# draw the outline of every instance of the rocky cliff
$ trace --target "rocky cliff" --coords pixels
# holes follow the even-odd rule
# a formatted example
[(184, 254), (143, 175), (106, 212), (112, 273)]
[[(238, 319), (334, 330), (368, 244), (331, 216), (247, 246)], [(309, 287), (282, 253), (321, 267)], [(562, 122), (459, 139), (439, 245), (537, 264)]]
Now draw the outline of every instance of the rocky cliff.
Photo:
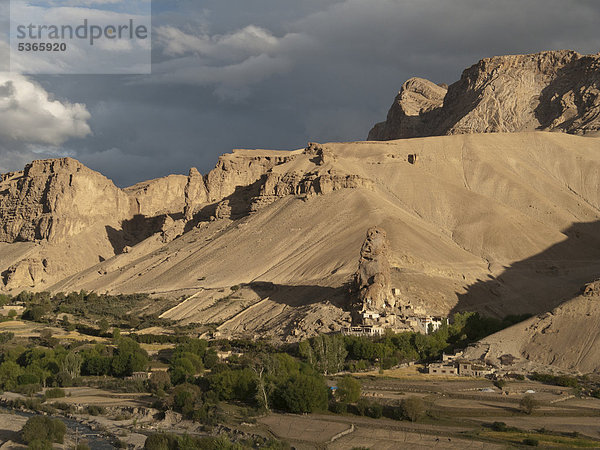
[[(46, 169), (5, 175), (0, 196), (5, 209), (0, 222), (7, 230), (17, 214), (29, 211), (32, 217), (75, 220), (79, 227), (66, 228), (61, 241), (21, 234), (20, 242), (0, 242), (1, 291), (19, 292), (24, 289), (56, 292), (85, 291), (120, 293), (145, 292), (185, 299), (167, 317), (188, 324), (216, 325), (224, 336), (272, 336), (296, 341), (313, 333), (339, 330), (348, 320), (348, 284), (361, 266), (354, 288), (364, 301), (374, 299), (377, 309), (388, 300), (390, 284), (399, 290), (394, 294), (433, 315), (446, 315), (456, 311), (478, 311), (487, 315), (546, 313), (581, 292), (581, 286), (600, 274), (600, 138), (575, 136), (564, 133), (521, 133), (468, 134), (396, 141), (315, 144), (291, 152), (239, 150), (223, 156), (210, 174), (191, 173), (152, 180), (123, 190), (71, 159), (33, 163)], [(79, 204), (101, 197), (102, 189), (119, 202), (119, 208), (97, 207), (94, 225), (79, 221)], [(58, 199), (44, 207), (47, 195), (19, 196), (17, 183), (43, 190), (49, 182)], [(364, 235), (373, 226), (386, 231), (386, 239), (380, 231)], [(433, 101), (435, 95), (422, 88), (422, 94)], [(584, 336), (574, 338), (585, 348)], [(591, 309), (597, 302), (587, 297)], [(388, 255), (380, 268), (381, 255)]]
[(368, 229), (366, 239), (361, 248), (359, 264), (358, 270), (355, 275), (355, 287), (358, 292), (359, 300), (362, 305), (362, 311), (376, 312), (380, 312), (389, 306), (394, 307), (393, 296), (391, 290), (391, 268), (389, 260), (389, 244), (385, 230), (377, 227)]
[(447, 88), (419, 78), (413, 78), (403, 85), (390, 110), (386, 121), (376, 125), (369, 133), (368, 140), (381, 140), (472, 133), (511, 132), (540, 130), (582, 134), (597, 132), (600, 128), (600, 55), (582, 55), (573, 51), (552, 51), (526, 55), (503, 56), (484, 59), (463, 72), (461, 79)]
[[(359, 175), (332, 167), (334, 159), (323, 146), (312, 144), (306, 149), (292, 152), (259, 150), (255, 151), (238, 150), (220, 157), (216, 167), (204, 176), (192, 167), (188, 176), (177, 175), (146, 181), (124, 189), (118, 188), (108, 179), (71, 158), (34, 161), (22, 171), (3, 175), (0, 184), (0, 243), (37, 243), (41, 245), (0, 262), (0, 270), (6, 289), (32, 288), (56, 281), (119, 254), (130, 252), (132, 248), (154, 236), (149, 248), (164, 245), (200, 223), (224, 219), (237, 219), (253, 213), (286, 196), (311, 196), (327, 194), (337, 190), (372, 186)], [(65, 254), (69, 254), (69, 261), (65, 261)]]
[(35, 161), (25, 167), (23, 171), (4, 175), (0, 184), (0, 242), (31, 241), (41, 240), (59, 241), (76, 234), (99, 221), (115, 226), (130, 215), (130, 201), (128, 196), (102, 175), (89, 169), (71, 157), (53, 160)]

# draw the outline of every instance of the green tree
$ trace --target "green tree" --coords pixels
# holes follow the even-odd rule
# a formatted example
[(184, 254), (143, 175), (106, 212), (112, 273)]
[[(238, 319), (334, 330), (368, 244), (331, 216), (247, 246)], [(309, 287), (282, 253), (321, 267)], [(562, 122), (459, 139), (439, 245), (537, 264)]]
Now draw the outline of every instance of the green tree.
[(207, 351), (206, 352), (203, 358), (203, 360), (204, 364), (207, 369), (212, 369), (219, 361), (219, 359), (216, 350), (211, 348)]
[(96, 354), (90, 354), (85, 357), (82, 364), (82, 374), (86, 375), (99, 376), (106, 375), (110, 372), (111, 368), (111, 358), (107, 356), (104, 356)]
[(171, 378), (167, 372), (160, 371), (153, 373), (148, 381), (148, 388), (151, 392), (155, 393), (159, 393), (167, 391), (171, 386)]
[(497, 380), (495, 380), (493, 384), (498, 388), (502, 390), (503, 390), (506, 385), (506, 381), (501, 379)]
[(373, 418), (378, 418), (382, 417), (383, 413), (383, 406), (376, 402), (371, 401), (365, 398), (360, 398), (356, 406), (357, 410), (360, 415), (367, 416)]
[(200, 387), (187, 383), (176, 386), (174, 389), (171, 398), (173, 405), (173, 409), (180, 412), (190, 419), (195, 410), (199, 408), (202, 394)]
[(336, 392), (336, 396), (341, 402), (348, 403), (353, 403), (358, 401), (361, 395), (361, 383), (353, 377), (349, 376), (344, 376), (338, 384), (338, 388)]
[(18, 383), (21, 385), (34, 384), (38, 384), (46, 388), (47, 381), (51, 376), (51, 372), (40, 367), (37, 363), (33, 363), (25, 368), (18, 377)]
[(45, 416), (34, 416), (29, 418), (21, 431), (21, 436), (24, 442), (29, 444), (35, 441), (46, 441), (58, 443), (63, 443), (66, 426), (60, 419), (55, 419)]
[(250, 359), (249, 364), (256, 378), (256, 399), (259, 405), (268, 411), (270, 411), (267, 378), (270, 372), (273, 373), (275, 370), (275, 365), (273, 359), (267, 353), (260, 353), (256, 354)]
[(48, 389), (45, 393), (45, 397), (50, 399), (61, 398), (65, 397), (65, 395), (66, 395), (64, 390), (60, 388), (50, 388), (52, 389)]
[(211, 390), (216, 393), (221, 400), (230, 400), (251, 401), (255, 399), (257, 390), (256, 378), (252, 370), (248, 368), (238, 370), (231, 370), (227, 369), (211, 375), (208, 378)]
[(178, 443), (177, 438), (174, 434), (156, 433), (149, 436), (146, 440), (144, 445), (144, 449), (149, 450), (167, 450), (174, 449), (178, 448)]
[(16, 362), (12, 361), (4, 361), (0, 366), (0, 388), (3, 390), (13, 390), (17, 387), (18, 383), (18, 377), (22, 374), (23, 370)]
[(100, 334), (104, 335), (108, 330), (110, 325), (107, 319), (106, 318), (102, 318), (99, 322), (98, 325), (100, 333)]
[(319, 372), (323, 374), (336, 373), (343, 369), (345, 359), (348, 354), (343, 336), (339, 335), (320, 335), (310, 339), (308, 345), (303, 343), (299, 347), (300, 355), (304, 357), (310, 365), (314, 367)]
[(0, 333), (0, 344), (4, 344), (10, 342), (14, 337), (14, 333), (10, 332), (4, 332)]
[(12, 299), (12, 297), (8, 295), (4, 294), (0, 294), (0, 306), (3, 306), (9, 303)]
[(188, 379), (196, 374), (196, 371), (192, 362), (188, 359), (184, 357), (179, 357), (171, 362), (169, 370), (172, 384), (177, 385), (186, 382)]
[(68, 387), (72, 386), (73, 382), (73, 380), (70, 374), (64, 371), (62, 371), (57, 373), (54, 377), (54, 382), (60, 387)]
[(311, 375), (299, 374), (291, 377), (279, 386), (275, 392), (275, 404), (282, 409), (294, 413), (308, 413), (326, 409), (328, 402), (328, 389), (322, 377)]
[(65, 356), (61, 363), (61, 370), (66, 372), (72, 377), (70, 378), (75, 378), (79, 376), (81, 372), (81, 368), (83, 361), (81, 355), (73, 351), (69, 351)]
[(146, 370), (148, 363), (148, 355), (140, 346), (137, 342), (130, 338), (120, 338), (118, 341), (118, 345), (114, 352), (113, 358), (111, 364), (111, 370), (113, 375), (118, 377), (129, 376), (136, 372)]
[(46, 308), (39, 306), (33, 306), (33, 307), (26, 309), (21, 317), (25, 320), (37, 322), (41, 322), (43, 318), (47, 312)]
[(178, 345), (175, 350), (173, 356), (175, 357), (181, 353), (192, 353), (202, 358), (203, 358), (206, 352), (208, 344), (206, 340), (198, 339), (190, 339), (189, 341), (183, 344)]

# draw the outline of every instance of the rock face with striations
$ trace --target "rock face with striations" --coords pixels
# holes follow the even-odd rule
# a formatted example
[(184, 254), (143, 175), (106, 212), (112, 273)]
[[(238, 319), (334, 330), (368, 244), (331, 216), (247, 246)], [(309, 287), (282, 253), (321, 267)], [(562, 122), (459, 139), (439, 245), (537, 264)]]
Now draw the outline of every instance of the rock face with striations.
[(128, 196), (105, 177), (71, 158), (62, 159), (35, 161), (27, 165), (23, 171), (4, 175), (0, 187), (0, 242), (31, 241), (39, 240), (58, 241), (76, 234), (100, 220), (115, 225), (130, 215), (130, 202)]
[(383, 229), (376, 227), (368, 229), (366, 239), (361, 248), (359, 264), (358, 270), (355, 275), (355, 287), (358, 292), (359, 300), (362, 304), (362, 311), (381, 312), (388, 306), (395, 307), (391, 290), (391, 272), (389, 260), (389, 245), (386, 233)]
[(503, 56), (484, 59), (464, 71), (459, 81), (446, 88), (422, 79), (414, 78), (405, 83), (390, 110), (386, 121), (376, 125), (369, 133), (368, 140), (382, 140), (471, 133), (512, 132), (540, 130), (547, 131), (558, 131), (574, 134), (583, 134), (600, 131), (600, 55), (582, 55), (573, 51), (552, 51), (528, 55)]
[(234, 220), (253, 213), (285, 196), (309, 197), (328, 194), (341, 189), (370, 188), (373, 183), (357, 174), (333, 166), (336, 156), (324, 146), (313, 144), (303, 151), (238, 150), (221, 156), (215, 168), (204, 176), (193, 167), (187, 175), (172, 175), (139, 183), (121, 190), (105, 177), (71, 158), (34, 161), (22, 171), (2, 175), (0, 181), (0, 243), (39, 243), (34, 247), (20, 246), (19, 254), (0, 262), (1, 281), (7, 289), (31, 288), (70, 275), (120, 254), (131, 252), (136, 245), (146, 242), (145, 249), (166, 244), (203, 222), (222, 219)]

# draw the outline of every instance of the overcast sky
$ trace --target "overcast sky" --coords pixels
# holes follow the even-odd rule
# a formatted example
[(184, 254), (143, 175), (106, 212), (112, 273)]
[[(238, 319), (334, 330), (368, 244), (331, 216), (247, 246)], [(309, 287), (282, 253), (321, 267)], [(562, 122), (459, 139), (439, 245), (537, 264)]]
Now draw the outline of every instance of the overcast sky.
[(600, 2), (593, 0), (294, 0), (153, 0), (153, 74), (141, 76), (19, 76), (0, 72), (0, 167), (2, 171), (19, 169), (31, 159), (69, 155), (110, 177), (120, 186), (173, 173), (187, 173), (192, 165), (205, 173), (215, 165), (218, 155), (236, 148), (297, 149), (311, 142), (363, 140), (374, 123), (383, 120), (399, 88), (407, 78), (418, 76), (449, 84), (459, 79), (462, 70), (483, 57), (569, 48), (585, 53), (600, 52)]

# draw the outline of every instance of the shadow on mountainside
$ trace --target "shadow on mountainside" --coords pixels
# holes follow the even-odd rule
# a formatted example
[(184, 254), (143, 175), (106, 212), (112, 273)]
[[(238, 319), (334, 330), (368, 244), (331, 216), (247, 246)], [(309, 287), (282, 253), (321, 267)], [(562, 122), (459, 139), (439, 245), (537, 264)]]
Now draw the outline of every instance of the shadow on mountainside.
[[(153, 235), (162, 231), (167, 215), (149, 217), (139, 214), (130, 219), (122, 222), (120, 231), (110, 226), (105, 227), (107, 235), (115, 254), (121, 254), (127, 246), (132, 247)], [(183, 214), (169, 215), (174, 220), (179, 220), (183, 218)]]
[(585, 223), (578, 223), (563, 231), (565, 239), (538, 254), (508, 266), (497, 278), (490, 275), (487, 279), (479, 280), (467, 287), (467, 293), (457, 293), (458, 302), (451, 312), (468, 311), (477, 311), (485, 315), (500, 317), (512, 314), (537, 313), (546, 312), (579, 295), (586, 284), (600, 278), (600, 221)]
[(342, 286), (337, 288), (314, 285), (281, 285), (268, 282), (253, 282), (248, 285), (262, 300), (268, 298), (273, 302), (293, 307), (298, 307), (310, 305), (327, 301), (336, 306), (343, 309), (348, 309), (349, 305), (348, 287)]
[(248, 215), (252, 212), (252, 206), (254, 201), (260, 194), (261, 187), (264, 185), (267, 175), (264, 175), (253, 183), (246, 186), (237, 186), (232, 194), (214, 203), (205, 206), (196, 213), (191, 221), (188, 222), (185, 227), (185, 232), (188, 232), (202, 222), (207, 222), (215, 219), (228, 218), (235, 220), (242, 218)]
[[(539, 130), (551, 127), (571, 133), (575, 122), (582, 119), (586, 110), (593, 106), (593, 102), (598, 100), (585, 89), (585, 94), (576, 95), (588, 86), (600, 84), (600, 74), (586, 69), (589, 59), (586, 57), (575, 60), (558, 70), (556, 78), (542, 90), (539, 100), (539, 104), (534, 112), (535, 116), (540, 123)], [(570, 99), (577, 110), (568, 118), (561, 123), (554, 124), (555, 120), (565, 115), (565, 97), (571, 93), (577, 93)]]

